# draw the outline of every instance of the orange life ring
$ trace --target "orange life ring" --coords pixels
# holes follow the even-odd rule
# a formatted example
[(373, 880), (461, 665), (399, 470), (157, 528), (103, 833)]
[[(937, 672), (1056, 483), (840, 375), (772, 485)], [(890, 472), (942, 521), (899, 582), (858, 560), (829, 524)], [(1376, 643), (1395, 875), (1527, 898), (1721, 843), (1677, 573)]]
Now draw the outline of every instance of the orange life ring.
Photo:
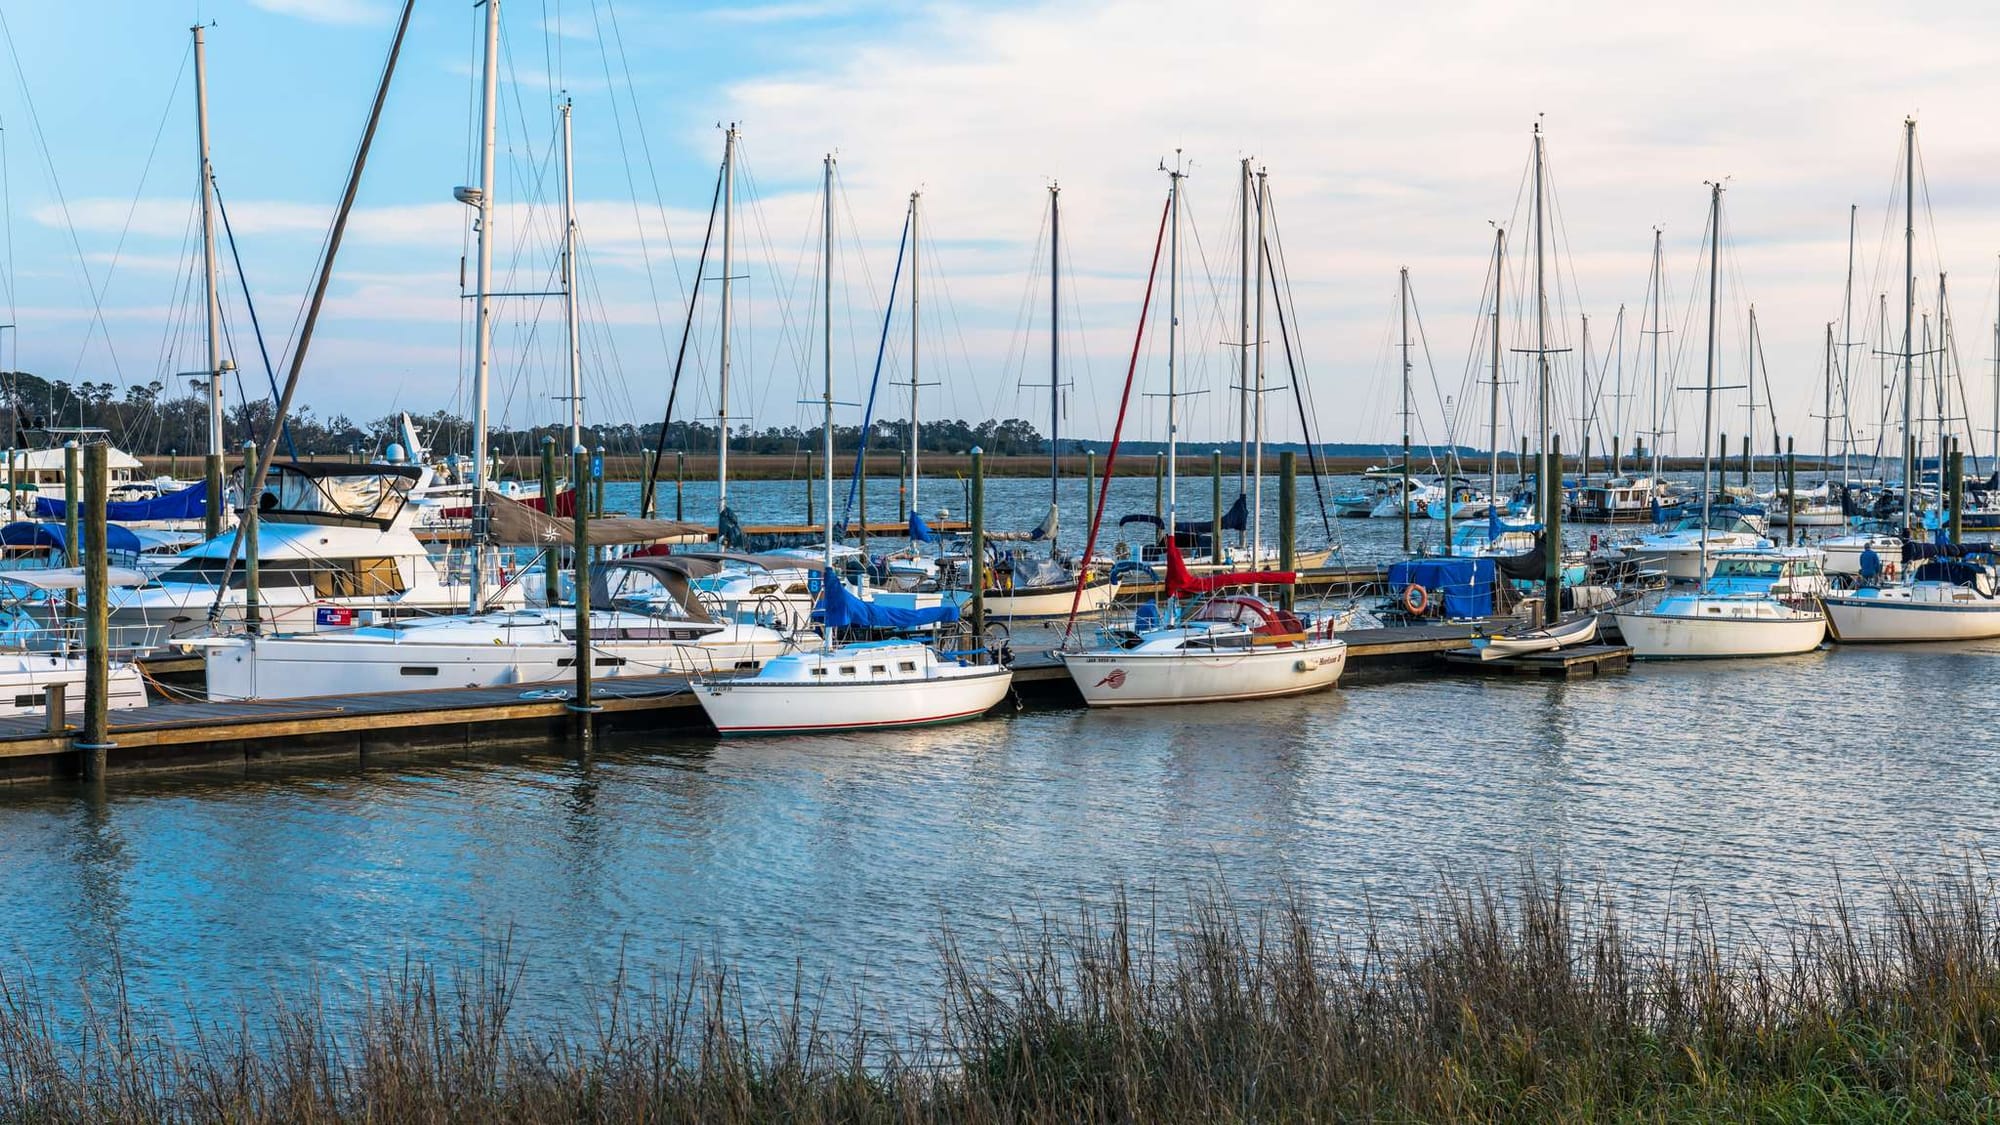
[(1403, 606), (1411, 614), (1421, 616), (1426, 612), (1430, 604), (1428, 591), (1421, 585), (1412, 583), (1405, 588), (1402, 599)]

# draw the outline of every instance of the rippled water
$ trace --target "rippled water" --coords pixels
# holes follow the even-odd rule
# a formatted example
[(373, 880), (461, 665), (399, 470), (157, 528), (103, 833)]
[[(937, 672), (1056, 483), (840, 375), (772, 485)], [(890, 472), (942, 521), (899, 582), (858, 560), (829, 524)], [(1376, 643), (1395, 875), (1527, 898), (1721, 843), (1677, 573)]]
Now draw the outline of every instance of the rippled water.
[(1156, 889), (1167, 906), (1212, 883), (1255, 902), (1294, 888), (1333, 911), (1401, 913), (1446, 869), (1507, 873), (1523, 859), (1560, 863), (1644, 911), (1691, 887), (1743, 924), (1766, 924), (1826, 898), (1837, 870), (1861, 881), (1886, 869), (1928, 870), (1991, 845), (2000, 826), (1999, 644), (1826, 652), (1783, 660), (1637, 667), (1627, 675), (1568, 684), (1446, 678), (1352, 687), (1298, 700), (1125, 712), (1043, 709), (935, 731), (725, 742), (698, 734), (610, 740), (587, 765), (563, 752), (256, 774), (116, 779), (102, 795), (66, 788), (0, 789), (0, 870), (9, 892), (0, 920), (0, 963), (67, 989), (121, 965), (134, 998), (159, 1010), (251, 999), (317, 975), (335, 996), (411, 953), (462, 962), (503, 934), (532, 965), (524, 1003), (532, 1015), (571, 1016), (619, 968), (669, 972), (691, 949), (728, 957), (756, 988), (787, 992), (796, 972), (855, 989), (868, 1004), (907, 1009), (934, 981), (936, 933), (948, 920), (977, 952), (991, 949), (1010, 918)]

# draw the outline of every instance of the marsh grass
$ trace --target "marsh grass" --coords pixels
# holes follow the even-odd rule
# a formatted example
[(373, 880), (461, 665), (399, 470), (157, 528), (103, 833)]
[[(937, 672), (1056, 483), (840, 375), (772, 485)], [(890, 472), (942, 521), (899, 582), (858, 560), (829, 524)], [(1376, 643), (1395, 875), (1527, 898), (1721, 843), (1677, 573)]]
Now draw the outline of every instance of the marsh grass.
[(222, 1020), (188, 1011), (172, 1036), (148, 1028), (122, 996), (88, 998), (59, 1020), (35, 981), (0, 978), (0, 1117), (27, 1121), (785, 1121), (789, 1122), (1947, 1120), (2000, 1119), (2000, 931), (1988, 883), (1971, 868), (1921, 882), (1896, 881), (1865, 910), (1843, 889), (1823, 912), (1791, 920), (1776, 943), (1724, 934), (1697, 900), (1632, 929), (1607, 899), (1533, 870), (1508, 883), (1445, 880), (1409, 923), (1335, 926), (1298, 899), (1249, 910), (1219, 892), (1201, 893), (1173, 926), (1134, 916), (1131, 904), (1017, 926), (1003, 954), (980, 960), (946, 930), (934, 987), (943, 1001), (924, 1032), (877, 1035), (855, 1020), (829, 1027), (805, 989), (767, 1010), (753, 1010), (727, 968), (695, 963), (642, 987), (620, 975), (592, 997), (590, 1025), (563, 1031), (522, 1031), (515, 996), (530, 966), (504, 949), (462, 972), (408, 963), (371, 986), (356, 1013), (335, 1017), (309, 985), (290, 998)]

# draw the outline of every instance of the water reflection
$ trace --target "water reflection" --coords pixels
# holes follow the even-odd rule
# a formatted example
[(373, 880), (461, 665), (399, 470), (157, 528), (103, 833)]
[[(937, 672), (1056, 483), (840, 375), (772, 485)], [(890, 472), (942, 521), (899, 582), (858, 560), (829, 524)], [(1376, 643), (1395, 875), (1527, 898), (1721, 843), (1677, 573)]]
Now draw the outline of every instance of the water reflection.
[(525, 1009), (570, 1014), (622, 965), (640, 975), (672, 969), (690, 947), (731, 958), (753, 987), (783, 993), (798, 975), (854, 986), (867, 1003), (922, 1012), (939, 924), (947, 918), (978, 954), (1015, 918), (1156, 888), (1163, 909), (1214, 882), (1248, 902), (1294, 890), (1330, 909), (1398, 916), (1446, 870), (1505, 871), (1528, 855), (1606, 883), (1620, 902), (1644, 913), (1699, 887), (1732, 924), (1755, 925), (1826, 896), (1837, 870), (1860, 881), (1888, 866), (1922, 869), (1992, 843), (2000, 823), (2000, 702), (1986, 686), (2000, 662), (2000, 644), (1824, 653), (1776, 661), (1638, 667), (1625, 676), (1564, 684), (1446, 679), (1354, 687), (1303, 699), (1158, 710), (1032, 709), (978, 725), (894, 733), (735, 741), (683, 736), (606, 740), (587, 762), (563, 751), (229, 777), (120, 780), (108, 790), (0, 790), (0, 866), (11, 892), (0, 926), (0, 957), (53, 978), (105, 977), (121, 959), (132, 996), (161, 1011), (246, 997), (317, 974), (335, 996), (409, 953), (460, 960), (501, 934), (532, 962)]

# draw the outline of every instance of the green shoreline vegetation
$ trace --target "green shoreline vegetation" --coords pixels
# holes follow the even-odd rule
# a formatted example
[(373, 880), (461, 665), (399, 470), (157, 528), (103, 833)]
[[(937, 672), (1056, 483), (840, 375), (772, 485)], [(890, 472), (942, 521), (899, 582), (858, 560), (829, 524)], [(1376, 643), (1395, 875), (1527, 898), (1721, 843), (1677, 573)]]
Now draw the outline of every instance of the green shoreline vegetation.
[(1634, 927), (1603, 896), (1531, 870), (1511, 882), (1444, 879), (1408, 924), (1337, 930), (1296, 898), (1252, 911), (1218, 891), (1196, 894), (1184, 923), (1153, 928), (1122, 901), (1103, 912), (1021, 925), (1001, 958), (976, 962), (947, 930), (940, 942), (939, 1017), (923, 1033), (877, 1034), (862, 1026), (835, 1027), (812, 1001), (753, 1011), (727, 969), (697, 966), (648, 989), (620, 979), (596, 997), (591, 1025), (574, 1033), (520, 1031), (514, 992), (532, 966), (503, 952), (463, 974), (410, 965), (377, 981), (357, 1017), (336, 1019), (312, 990), (254, 1011), (190, 1014), (195, 1031), (167, 1039), (119, 1003), (60, 1025), (42, 991), (18, 978), (0, 978), (0, 1118), (23, 1121), (786, 1121), (790, 1122), (1387, 1121), (1968, 1121), (2000, 1118), (2000, 921), (1987, 878), (1972, 866), (1924, 881), (1892, 880), (1878, 906), (1862, 908), (1844, 888), (1828, 908), (1779, 927), (1780, 944), (1727, 937), (1697, 898)]

